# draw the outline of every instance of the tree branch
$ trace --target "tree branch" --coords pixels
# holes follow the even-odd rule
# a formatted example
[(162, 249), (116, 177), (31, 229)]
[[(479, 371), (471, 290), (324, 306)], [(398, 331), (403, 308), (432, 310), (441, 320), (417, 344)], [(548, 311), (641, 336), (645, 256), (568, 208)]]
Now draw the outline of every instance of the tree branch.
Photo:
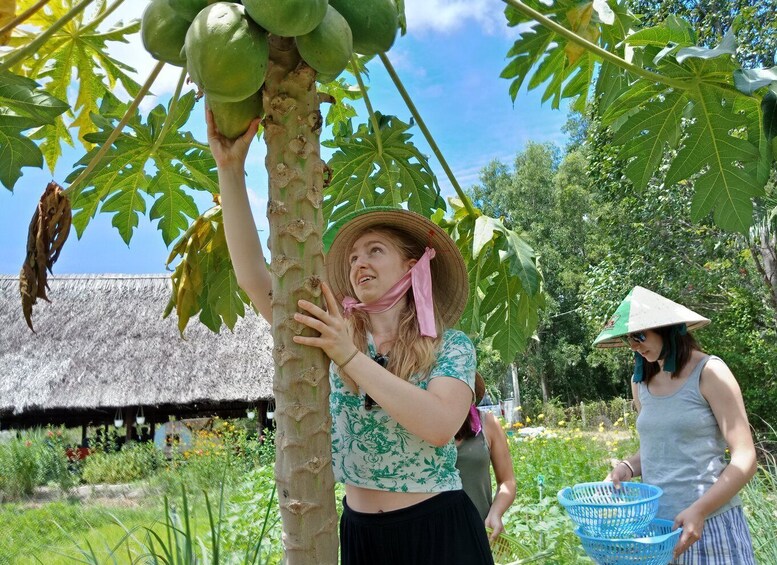
[(379, 53), (379, 56), (402, 98), (416, 121), (424, 136), (441, 165), (457, 194), (461, 200), (469, 215), (474, 218), (477, 214), (470, 199), (464, 192), (455, 177), (432, 135), (403, 85), (396, 72), (385, 53)]
[(114, 129), (95, 155), (90, 161), (87, 166), (64, 192), (73, 193), (76, 189), (87, 177), (97, 165), (132, 117), (165, 64), (161, 60), (154, 68), (130, 105), (121, 120)]
[(692, 85), (684, 81), (676, 80), (648, 70), (628, 62), (617, 55), (608, 51), (585, 39), (539, 12), (528, 6), (519, 0), (502, 0), (507, 4), (549, 29), (607, 61), (635, 75), (650, 81), (661, 83), (671, 87), (686, 90)]

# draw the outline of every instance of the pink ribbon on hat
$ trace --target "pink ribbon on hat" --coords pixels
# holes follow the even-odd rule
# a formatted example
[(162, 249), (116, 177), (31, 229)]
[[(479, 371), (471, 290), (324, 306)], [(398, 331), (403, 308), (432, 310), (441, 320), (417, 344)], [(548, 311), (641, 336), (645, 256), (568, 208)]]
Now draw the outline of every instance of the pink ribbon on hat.
[(436, 254), (435, 248), (426, 247), (425, 252), (412, 268), (401, 278), (379, 299), (369, 304), (360, 303), (355, 298), (348, 296), (344, 297), (342, 301), (345, 317), (349, 316), (355, 309), (369, 313), (381, 313), (393, 308), (412, 286), (421, 336), (436, 338), (437, 334), (434, 316), (430, 262)]
[(469, 411), (469, 421), (472, 432), (476, 436), (481, 432), (482, 428), (482, 421), (477, 407), (471, 403)]

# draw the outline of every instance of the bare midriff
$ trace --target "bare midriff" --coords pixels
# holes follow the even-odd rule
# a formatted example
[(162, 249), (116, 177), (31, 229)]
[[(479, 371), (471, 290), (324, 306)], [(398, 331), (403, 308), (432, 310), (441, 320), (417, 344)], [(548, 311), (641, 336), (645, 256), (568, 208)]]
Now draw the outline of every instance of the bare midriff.
[(392, 511), (409, 507), (429, 499), (440, 493), (391, 492), (365, 488), (346, 484), (345, 487), (347, 502), (347, 506), (354, 511), (365, 513), (375, 513)]

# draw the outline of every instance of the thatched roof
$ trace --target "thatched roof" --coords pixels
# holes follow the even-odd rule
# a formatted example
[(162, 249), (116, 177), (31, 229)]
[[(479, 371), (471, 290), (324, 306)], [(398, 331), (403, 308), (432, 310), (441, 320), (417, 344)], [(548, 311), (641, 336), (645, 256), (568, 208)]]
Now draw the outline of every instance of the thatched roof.
[(201, 403), (212, 405), (224, 402), (254, 402), (272, 397), (272, 341), (268, 324), (252, 311), (237, 322), (233, 333), (226, 329), (215, 335), (197, 320), (192, 318), (183, 340), (178, 332), (175, 315), (161, 319), (170, 295), (170, 281), (167, 275), (72, 275), (49, 278), (51, 304), (40, 300), (34, 310), (33, 321), (37, 334), (27, 328), (22, 314), (17, 276), (0, 276), (0, 422), (16, 414), (34, 411), (100, 409), (134, 406), (186, 405)]

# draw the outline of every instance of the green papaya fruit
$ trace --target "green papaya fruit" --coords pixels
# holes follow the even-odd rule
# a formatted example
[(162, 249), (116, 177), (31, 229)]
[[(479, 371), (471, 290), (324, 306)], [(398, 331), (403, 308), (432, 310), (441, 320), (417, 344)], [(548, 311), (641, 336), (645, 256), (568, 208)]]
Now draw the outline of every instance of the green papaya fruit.
[(245, 133), (252, 120), (263, 115), (263, 105), (261, 91), (258, 91), (244, 100), (236, 102), (223, 102), (209, 99), (206, 95), (206, 103), (212, 112), (215, 123), (220, 133), (230, 139), (234, 139)]
[(309, 33), (318, 26), (325, 16), (328, 4), (326, 0), (243, 0), (243, 4), (249, 17), (262, 27), (272, 34), (285, 37), (294, 37)]
[(353, 41), (353, 50), (357, 53), (369, 56), (388, 51), (393, 44), (396, 35), (398, 24), (398, 14), (394, 0), (330, 0), (329, 4), (343, 16), (351, 28)]
[(269, 58), (269, 49), (267, 35), (254, 21), (247, 17), (243, 6), (232, 2), (216, 2), (200, 11), (190, 25), (185, 38), (185, 49), (188, 71), (191, 78), (210, 99), (222, 102), (237, 102), (248, 98), (263, 85)]
[(215, 0), (169, 0), (171, 7), (182, 17), (190, 22), (195, 18), (197, 14), (209, 4)]
[(173, 9), (168, 0), (151, 0), (144, 11), (141, 22), (141, 39), (146, 50), (156, 59), (177, 66), (183, 66), (187, 63), (182, 53), (182, 49), (190, 22), (181, 16)]
[(352, 55), (353, 47), (351, 30), (345, 19), (332, 7), (328, 6), (326, 14), (321, 23), (310, 33), (296, 37), (297, 48), (303, 60), (330, 82), (340, 74), (346, 67)]

